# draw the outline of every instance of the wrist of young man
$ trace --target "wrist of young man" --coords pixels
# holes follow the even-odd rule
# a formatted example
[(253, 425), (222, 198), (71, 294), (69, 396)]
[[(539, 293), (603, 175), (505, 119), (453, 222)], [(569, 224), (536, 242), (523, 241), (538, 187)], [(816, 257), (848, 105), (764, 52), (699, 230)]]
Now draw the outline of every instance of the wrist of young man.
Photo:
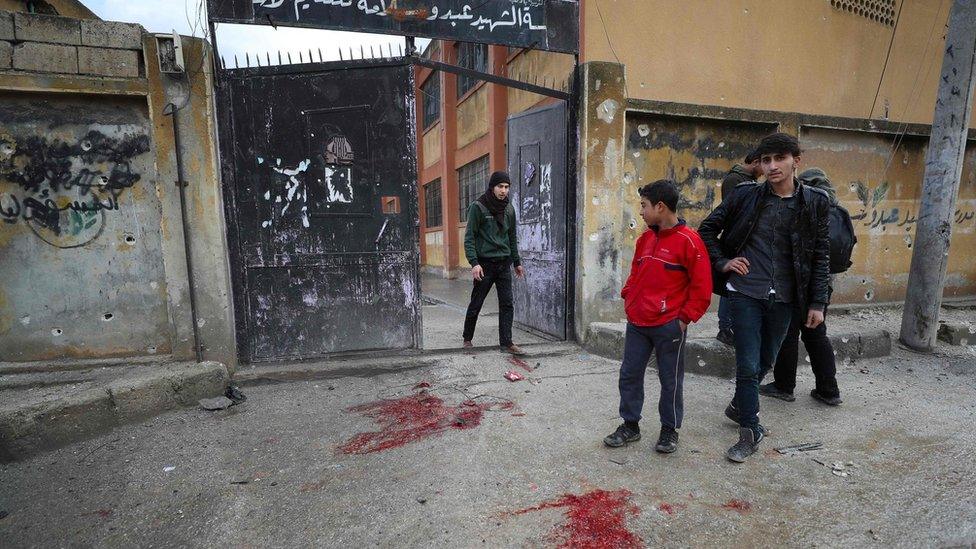
[(469, 261), (471, 268), (473, 268), (479, 266), (479, 262), (476, 260)]
[(809, 310), (815, 310), (813, 311), (823, 312), (825, 309), (825, 304), (823, 303), (814, 302), (809, 305)]

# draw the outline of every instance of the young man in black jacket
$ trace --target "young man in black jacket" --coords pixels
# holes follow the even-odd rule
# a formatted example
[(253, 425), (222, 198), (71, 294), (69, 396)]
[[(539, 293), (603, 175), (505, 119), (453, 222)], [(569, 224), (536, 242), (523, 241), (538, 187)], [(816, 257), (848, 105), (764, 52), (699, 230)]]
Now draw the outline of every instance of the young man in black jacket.
[[(751, 181), (758, 181), (763, 174), (759, 158), (755, 151), (751, 151), (744, 159), (744, 164), (735, 164), (725, 176), (721, 184), (721, 199), (725, 200), (739, 184)], [(729, 310), (729, 300), (720, 296), (718, 313), (719, 329), (716, 339), (727, 345), (734, 346), (734, 341), (731, 316)]]
[(804, 310), (804, 326), (814, 328), (823, 322), (823, 311), (829, 297), (829, 201), (824, 191), (801, 184), (795, 177), (801, 154), (797, 138), (776, 132), (764, 138), (757, 147), (766, 181), (742, 183), (700, 224), (699, 232), (708, 249), (715, 277), (714, 291), (729, 298), (736, 350), (736, 387), (734, 399), (725, 414), (740, 425), (739, 441), (726, 452), (729, 460), (742, 463), (756, 451), (765, 433), (758, 419), (759, 384), (763, 376), (773, 365), (787, 332), (794, 309)]

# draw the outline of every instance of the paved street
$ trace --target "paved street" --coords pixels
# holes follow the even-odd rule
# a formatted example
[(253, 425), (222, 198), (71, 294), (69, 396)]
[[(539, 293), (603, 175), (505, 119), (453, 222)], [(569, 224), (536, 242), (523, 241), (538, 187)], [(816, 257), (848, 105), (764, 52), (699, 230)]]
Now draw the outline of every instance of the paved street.
[[(440, 349), (460, 348), (462, 343), (462, 332), (465, 319), (465, 312), (470, 299), (471, 285), (470, 279), (458, 279), (450, 280), (431, 275), (422, 275), (422, 291), (425, 303), (422, 310), (423, 320), (424, 349)], [(477, 346), (496, 346), (498, 342), (498, 300), (496, 291), (493, 287), (485, 301), (477, 326), (473, 342)], [(520, 345), (543, 342), (542, 338), (513, 326), (513, 340)]]
[[(432, 367), (378, 376), (360, 374), (342, 378), (245, 388), (248, 402), (218, 413), (195, 409), (173, 412), (52, 453), (0, 468), (0, 502), (8, 516), (0, 521), (0, 532), (6, 546), (222, 546), (239, 547), (330, 546), (547, 547), (586, 540), (591, 533), (628, 545), (950, 546), (976, 543), (976, 374), (972, 350), (946, 347), (941, 355), (917, 355), (897, 348), (891, 357), (843, 365), (838, 376), (846, 403), (830, 409), (807, 397), (813, 377), (804, 370), (794, 404), (764, 398), (761, 417), (772, 433), (756, 457), (740, 467), (727, 462), (722, 453), (736, 438), (735, 427), (721, 416), (734, 387), (726, 379), (689, 375), (686, 384), (686, 420), (677, 454), (655, 455), (657, 377), (649, 372), (644, 440), (623, 449), (609, 451), (600, 440), (616, 426), (616, 363), (577, 351), (516, 365), (497, 352), (445, 357)], [(773, 448), (822, 441), (821, 449), (782, 456)], [(529, 379), (512, 384), (501, 377), (508, 368), (523, 371)]]

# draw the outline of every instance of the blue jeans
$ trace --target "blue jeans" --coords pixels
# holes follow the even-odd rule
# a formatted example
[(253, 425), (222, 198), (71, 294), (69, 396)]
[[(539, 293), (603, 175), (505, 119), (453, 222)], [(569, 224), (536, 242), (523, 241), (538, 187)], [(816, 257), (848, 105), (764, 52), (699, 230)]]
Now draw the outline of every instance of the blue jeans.
[(677, 318), (663, 325), (651, 327), (641, 327), (627, 322), (624, 355), (619, 376), (620, 406), (620, 415), (625, 422), (637, 423), (640, 419), (644, 401), (644, 386), (645, 374), (652, 351), (656, 356), (657, 368), (661, 387), (658, 408), (661, 424), (676, 429), (681, 429), (683, 414), (684, 344), (687, 332), (680, 330)]
[(730, 308), (730, 301), (728, 297), (720, 296), (718, 312), (718, 322), (719, 330), (722, 331), (731, 330), (733, 327)]
[(793, 308), (792, 304), (777, 302), (773, 299), (759, 300), (737, 292), (729, 292), (728, 298), (730, 311), (732, 316), (736, 357), (736, 387), (734, 401), (739, 417), (741, 426), (750, 428), (758, 434), (759, 384), (766, 372), (773, 367), (790, 325)]

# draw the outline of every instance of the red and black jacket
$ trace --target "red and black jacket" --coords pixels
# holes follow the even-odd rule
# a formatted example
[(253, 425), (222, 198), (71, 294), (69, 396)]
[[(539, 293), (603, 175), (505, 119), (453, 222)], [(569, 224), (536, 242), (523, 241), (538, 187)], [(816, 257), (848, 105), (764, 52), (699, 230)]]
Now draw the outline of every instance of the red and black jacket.
[(710, 305), (712, 286), (711, 265), (706, 248), (697, 232), (687, 226), (682, 219), (675, 227), (661, 230), (654, 227), (644, 233), (637, 241), (630, 274), (621, 292), (628, 321), (637, 326), (659, 326), (672, 321), (676, 318), (688, 324), (698, 321)]

